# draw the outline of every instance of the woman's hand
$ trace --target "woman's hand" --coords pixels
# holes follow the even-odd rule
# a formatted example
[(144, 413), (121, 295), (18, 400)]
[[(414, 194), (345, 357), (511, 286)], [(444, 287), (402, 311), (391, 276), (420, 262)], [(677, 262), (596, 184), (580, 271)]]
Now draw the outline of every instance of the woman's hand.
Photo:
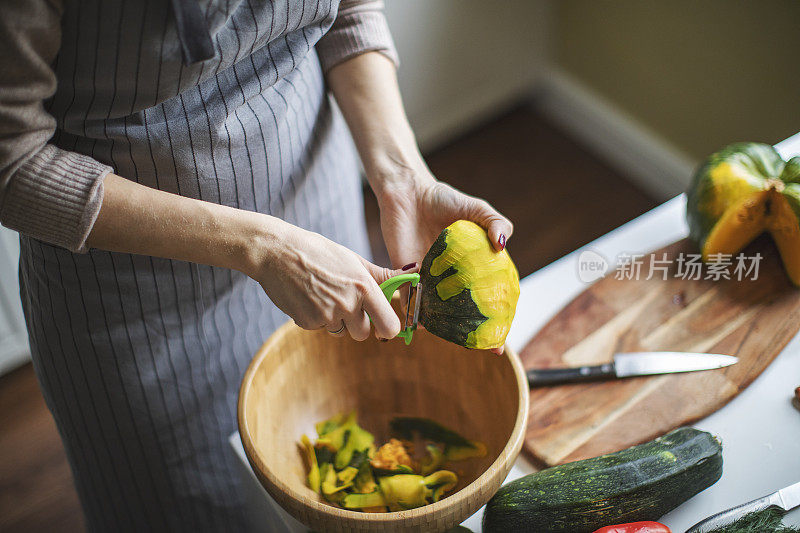
[(395, 66), (380, 53), (370, 52), (353, 57), (339, 64), (328, 72), (327, 79), (349, 126), (363, 163), (368, 181), (377, 195), (381, 213), (381, 227), (392, 264), (397, 267), (421, 260), (442, 229), (456, 220), (463, 219), (473, 221), (486, 229), (496, 249), (503, 249), (513, 230), (512, 224), (485, 201), (466, 195), (435, 179), (426, 166), (419, 152), (415, 138), (405, 115), (398, 87)]
[(380, 283), (402, 272), (376, 266), (348, 249), (318, 234), (284, 223), (278, 230), (277, 238), (263, 239), (263, 254), (248, 274), (259, 282), (272, 301), (304, 329), (324, 328), (337, 335), (348, 333), (354, 340), (365, 340), (370, 335), (370, 317), (378, 338), (394, 338), (402, 328), (399, 319), (379, 287)]
[(333, 67), (327, 74), (326, 78), (345, 117), (360, 155), (369, 182), (378, 199), (381, 212), (381, 227), (391, 262), (395, 267), (421, 261), (430, 246), (445, 227), (459, 219), (469, 220), (485, 227), (496, 250), (502, 250), (513, 231), (513, 225), (485, 201), (467, 195), (435, 179), (427, 168), (419, 152), (414, 134), (407, 120), (399, 91), (394, 64), (379, 52), (368, 52), (351, 58)]
[(394, 176), (374, 181), (381, 184), (378, 194), (382, 231), (392, 264), (396, 266), (421, 261), (431, 245), (445, 227), (460, 219), (472, 221), (486, 229), (495, 249), (499, 251), (504, 248), (513, 231), (513, 224), (484, 200), (467, 195), (433, 177), (422, 162), (419, 169), (405, 168), (397, 170)]
[[(436, 180), (428, 171), (424, 164), (419, 162), (419, 172), (406, 168), (398, 170), (392, 177), (371, 180), (381, 185), (377, 194), (380, 210), (382, 232), (392, 264), (396, 266), (408, 263), (420, 263), (432, 244), (444, 228), (457, 220), (463, 219), (474, 222), (486, 229), (495, 249), (499, 251), (504, 248), (513, 231), (513, 224), (498, 212), (486, 201), (467, 195), (444, 183)], [(499, 355), (505, 350), (501, 347), (492, 350)]]
[(344, 325), (355, 340), (365, 340), (370, 334), (370, 316), (379, 338), (392, 338), (400, 331), (400, 321), (377, 284), (402, 271), (394, 271), (371, 264), (350, 250), (315, 233), (304, 230), (271, 216), (192, 199), (153, 189), (114, 175), (106, 177), (103, 205), (88, 241), (89, 246), (114, 251), (163, 257), (238, 270), (258, 281), (272, 301), (302, 327), (308, 329), (326, 328), (337, 332)]

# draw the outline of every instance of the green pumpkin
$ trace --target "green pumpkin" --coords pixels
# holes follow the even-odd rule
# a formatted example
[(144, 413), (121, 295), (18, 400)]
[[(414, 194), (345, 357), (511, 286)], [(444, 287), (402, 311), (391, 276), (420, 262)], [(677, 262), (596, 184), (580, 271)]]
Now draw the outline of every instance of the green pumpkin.
[(428, 331), (444, 339), (468, 348), (479, 349), (500, 348), (504, 343), (514, 317), (519, 294), (519, 274), (507, 251), (496, 251), (483, 228), (469, 221), (459, 220), (447, 227), (436, 240), (424, 258), (420, 269), (421, 301), (419, 321)]
[(760, 234), (768, 231), (776, 244), (788, 276), (795, 285), (800, 286), (800, 156), (785, 162), (772, 146), (759, 143), (737, 143), (728, 146), (710, 156), (695, 174), (687, 193), (687, 219), (691, 237), (701, 250), (704, 262), (724, 254), (736, 254)]

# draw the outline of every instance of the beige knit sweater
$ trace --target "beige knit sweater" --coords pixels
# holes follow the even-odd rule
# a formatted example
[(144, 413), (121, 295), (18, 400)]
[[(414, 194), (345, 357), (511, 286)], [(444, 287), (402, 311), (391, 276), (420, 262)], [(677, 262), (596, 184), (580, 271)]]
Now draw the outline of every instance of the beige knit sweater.
[[(55, 92), (59, 82), (52, 66), (58, 55), (61, 41), (61, 20), (64, 0), (4, 0), (0, 20), (0, 224), (30, 236), (75, 251), (85, 251), (85, 243), (100, 209), (103, 197), (103, 178), (114, 169), (83, 153), (63, 149), (49, 143), (57, 127), (56, 119), (47, 111), (46, 102)], [(380, 0), (345, 0), (340, 3), (337, 17), (328, 32), (317, 44), (316, 48), (324, 71), (350, 57), (371, 50), (379, 51), (398, 62)]]

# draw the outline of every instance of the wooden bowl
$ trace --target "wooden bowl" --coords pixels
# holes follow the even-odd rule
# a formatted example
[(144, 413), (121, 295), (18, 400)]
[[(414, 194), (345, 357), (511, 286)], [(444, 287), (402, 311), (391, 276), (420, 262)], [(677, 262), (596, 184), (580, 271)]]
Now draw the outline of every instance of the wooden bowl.
[[(444, 531), (462, 522), (486, 503), (502, 484), (521, 448), (527, 420), (528, 386), (518, 355), (508, 348), (502, 357), (487, 351), (468, 350), (440, 339), (421, 329), (415, 332), (412, 344), (406, 347), (401, 340), (356, 342), (346, 337), (336, 338), (323, 331), (304, 331), (291, 322), (278, 329), (259, 350), (246, 371), (240, 391), (238, 413), (240, 433), (249, 462), (263, 486), (286, 511), (315, 531), (347, 532), (390, 531)], [(376, 436), (376, 443), (388, 440), (388, 423), (395, 414), (428, 417), (456, 430), (468, 438), (486, 443), (488, 455), (452, 464), (460, 479), (455, 491), (437, 503), (402, 512), (366, 513), (342, 509), (328, 504), (306, 485), (306, 468), (298, 444), (302, 433), (316, 439), (314, 424), (337, 413), (356, 409), (361, 425)]]

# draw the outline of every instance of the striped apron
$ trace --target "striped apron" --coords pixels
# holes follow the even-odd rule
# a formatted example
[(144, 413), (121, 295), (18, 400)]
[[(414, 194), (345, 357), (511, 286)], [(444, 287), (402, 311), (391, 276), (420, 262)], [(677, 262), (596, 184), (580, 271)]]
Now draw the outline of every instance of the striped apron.
[[(35, 370), (63, 440), (90, 531), (242, 531), (246, 529), (236, 460), (225, 439), (236, 429), (235, 405), (244, 370), (258, 347), (287, 317), (274, 306), (256, 282), (237, 272), (173, 260), (93, 250), (81, 255), (22, 236), (20, 266), (21, 291)], [(85, 153), (113, 167), (116, 174), (163, 191), (272, 215), (326, 236), (363, 255), (368, 254), (357, 159), (343, 121), (331, 108), (314, 45), (336, 17), (337, 0), (294, 0), (287, 2), (203, 0), (199, 2), (216, 54), (212, 59), (186, 66), (170, 3), (164, 0), (66, 0), (62, 24), (62, 44), (56, 66), (58, 92), (46, 105), (59, 124), (52, 142), (64, 149)]]

